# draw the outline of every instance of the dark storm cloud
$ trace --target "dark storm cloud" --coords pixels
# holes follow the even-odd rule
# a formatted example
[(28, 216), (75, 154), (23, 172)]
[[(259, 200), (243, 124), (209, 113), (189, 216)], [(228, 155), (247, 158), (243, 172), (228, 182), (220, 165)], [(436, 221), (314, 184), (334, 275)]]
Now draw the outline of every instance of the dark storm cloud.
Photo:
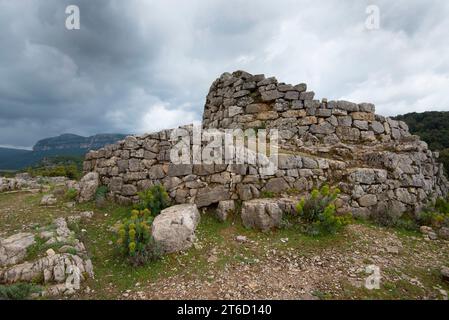
[[(449, 99), (446, 94), (449, 83), (449, 50), (447, 40), (449, 6), (446, 1), (370, 1), (344, 2), (332, 0), (320, 2), (312, 1), (211, 1), (193, 0), (187, 1), (51, 0), (0, 1), (0, 145), (30, 146), (38, 139), (67, 132), (87, 135), (102, 132), (142, 133), (200, 120), (205, 96), (212, 81), (223, 72), (243, 69), (251, 72), (277, 76), (280, 80), (293, 83), (307, 82), (318, 97), (339, 98), (375, 102), (380, 113), (393, 114), (430, 109), (449, 109)], [(71, 31), (65, 29), (65, 7), (70, 4), (78, 5), (81, 12), (81, 30)], [(381, 16), (380, 30), (369, 31), (364, 27), (367, 4), (378, 4)]]

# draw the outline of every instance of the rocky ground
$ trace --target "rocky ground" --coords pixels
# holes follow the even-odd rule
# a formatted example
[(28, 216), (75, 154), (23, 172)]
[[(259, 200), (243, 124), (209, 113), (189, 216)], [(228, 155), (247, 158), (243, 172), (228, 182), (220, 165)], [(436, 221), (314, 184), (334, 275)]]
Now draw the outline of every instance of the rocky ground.
[[(108, 204), (99, 209), (92, 204), (71, 204), (61, 195), (55, 195), (56, 201), (46, 205), (40, 204), (44, 193), (14, 192), (0, 195), (0, 238), (4, 239), (19, 233), (37, 234), (60, 218), (71, 221), (85, 212), (94, 212), (86, 219), (75, 219), (77, 223), (68, 223), (74, 238), (84, 245), (88, 258), (92, 261), (94, 277), (86, 277), (79, 291), (69, 296), (56, 294), (56, 298), (95, 299), (327, 299), (448, 299), (449, 284), (442, 279), (441, 268), (449, 263), (449, 241), (424, 239), (423, 234), (382, 228), (366, 223), (358, 222), (349, 226), (339, 235), (315, 238), (302, 235), (294, 225), (273, 231), (260, 232), (244, 228), (239, 217), (233, 216), (226, 222), (220, 222), (211, 211), (203, 212), (196, 234), (198, 239), (192, 248), (183, 253), (166, 255), (162, 260), (135, 269), (120, 259), (115, 252), (113, 226), (129, 212), (129, 208)], [(370, 274), (366, 272), (366, 267), (375, 265), (380, 271), (380, 288), (370, 290), (365, 287), (365, 283)], [(48, 250), (53, 248), (59, 256), (59, 249), (43, 244), (39, 253), (28, 250), (24, 258), (27, 262), (48, 257)]]

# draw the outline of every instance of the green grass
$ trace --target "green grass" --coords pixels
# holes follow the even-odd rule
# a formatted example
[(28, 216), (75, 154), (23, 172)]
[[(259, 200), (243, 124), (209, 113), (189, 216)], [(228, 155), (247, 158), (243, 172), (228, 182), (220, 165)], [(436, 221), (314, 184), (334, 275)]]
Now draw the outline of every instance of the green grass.
[[(61, 199), (55, 207), (48, 208), (39, 206), (42, 194), (0, 194), (0, 231), (11, 233), (15, 230), (24, 229), (35, 230), (39, 227), (51, 226), (53, 219), (61, 216), (66, 217), (80, 211), (95, 211), (92, 219), (68, 226), (85, 245), (94, 266), (95, 279), (88, 279), (84, 285), (93, 289), (94, 293), (86, 294), (82, 290), (77, 298), (116, 299), (126, 290), (133, 289), (138, 282), (144, 286), (172, 276), (177, 276), (187, 279), (199, 279), (207, 281), (210, 274), (218, 274), (227, 267), (239, 265), (252, 265), (265, 262), (267, 251), (276, 251), (279, 257), (291, 252), (297, 256), (311, 258), (329, 249), (341, 255), (350, 257), (356, 245), (360, 249), (371, 244), (369, 241), (350, 231), (346, 228), (334, 235), (320, 236), (316, 237), (303, 234), (300, 227), (292, 220), (282, 228), (265, 232), (244, 228), (239, 214), (234, 214), (224, 223), (217, 219), (212, 209), (201, 215), (201, 221), (196, 232), (197, 244), (185, 252), (167, 255), (158, 261), (151, 262), (141, 267), (132, 267), (115, 249), (115, 235), (110, 229), (130, 213), (132, 206), (120, 206), (107, 202), (103, 208), (97, 208), (94, 203), (77, 204), (74, 208), (66, 208)], [(422, 289), (402, 280), (395, 281), (387, 280), (381, 282), (381, 290), (369, 290), (355, 287), (349, 283), (342, 283), (342, 290), (338, 297), (322, 289), (316, 289), (313, 294), (322, 299), (342, 298), (371, 299), (401, 299), (422, 297), (436, 285), (449, 292), (448, 284), (442, 284), (437, 263), (432, 270), (421, 269), (414, 265), (413, 261), (405, 260), (405, 264), (397, 270), (382, 270), (388, 278), (401, 274), (405, 274), (422, 282), (426, 289)], [(419, 233), (391, 228), (381, 228), (368, 221), (355, 221), (369, 231), (381, 237), (383, 233), (395, 233), (407, 250), (416, 250), (423, 241)], [(42, 239), (36, 238), (36, 244), (28, 249), (28, 259), (39, 258), (48, 248), (59, 249), (60, 243), (47, 247)], [(435, 252), (441, 250), (438, 243), (426, 243), (426, 248)], [(250, 240), (242, 245), (235, 240), (238, 235), (246, 236)], [(372, 258), (366, 257), (362, 263), (372, 265)], [(13, 209), (9, 215), (2, 210), (7, 207)], [(216, 262), (208, 261), (211, 256), (216, 256)], [(43, 279), (35, 279), (34, 283), (38, 283)]]

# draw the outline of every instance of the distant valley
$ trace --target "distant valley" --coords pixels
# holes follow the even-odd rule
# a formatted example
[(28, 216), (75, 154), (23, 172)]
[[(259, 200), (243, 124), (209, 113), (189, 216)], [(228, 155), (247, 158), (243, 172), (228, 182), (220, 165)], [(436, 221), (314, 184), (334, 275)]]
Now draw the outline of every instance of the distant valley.
[(39, 141), (34, 145), (33, 150), (29, 150), (8, 148), (4, 148), (0, 147), (0, 171), (9, 171), (20, 170), (35, 165), (45, 158), (57, 156), (81, 156), (90, 150), (96, 150), (108, 144), (113, 144), (127, 136), (124, 134), (99, 134), (89, 137), (85, 137), (73, 134), (64, 134), (59, 136), (43, 139)]

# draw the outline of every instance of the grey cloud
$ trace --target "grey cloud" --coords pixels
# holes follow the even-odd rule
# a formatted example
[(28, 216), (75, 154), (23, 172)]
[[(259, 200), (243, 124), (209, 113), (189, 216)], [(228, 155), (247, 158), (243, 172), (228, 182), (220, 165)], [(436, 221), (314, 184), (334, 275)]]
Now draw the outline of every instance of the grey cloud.
[[(32, 145), (37, 139), (66, 132), (88, 135), (103, 132), (140, 133), (200, 120), (205, 97), (212, 81), (223, 72), (240, 69), (277, 76), (279, 80), (294, 83), (306, 81), (318, 97), (339, 98), (375, 102), (380, 113), (393, 114), (430, 109), (449, 110), (449, 100), (446, 93), (449, 85), (449, 47), (447, 40), (449, 5), (446, 1), (368, 1), (344, 2), (333, 0), (317, 1), (211, 1), (193, 0), (189, 1), (51, 0), (34, 0), (20, 1), (0, 0), (0, 145)], [(81, 12), (81, 31), (69, 31), (64, 28), (67, 4), (78, 4)], [(381, 15), (381, 30), (369, 31), (364, 28), (367, 4), (378, 4)]]

